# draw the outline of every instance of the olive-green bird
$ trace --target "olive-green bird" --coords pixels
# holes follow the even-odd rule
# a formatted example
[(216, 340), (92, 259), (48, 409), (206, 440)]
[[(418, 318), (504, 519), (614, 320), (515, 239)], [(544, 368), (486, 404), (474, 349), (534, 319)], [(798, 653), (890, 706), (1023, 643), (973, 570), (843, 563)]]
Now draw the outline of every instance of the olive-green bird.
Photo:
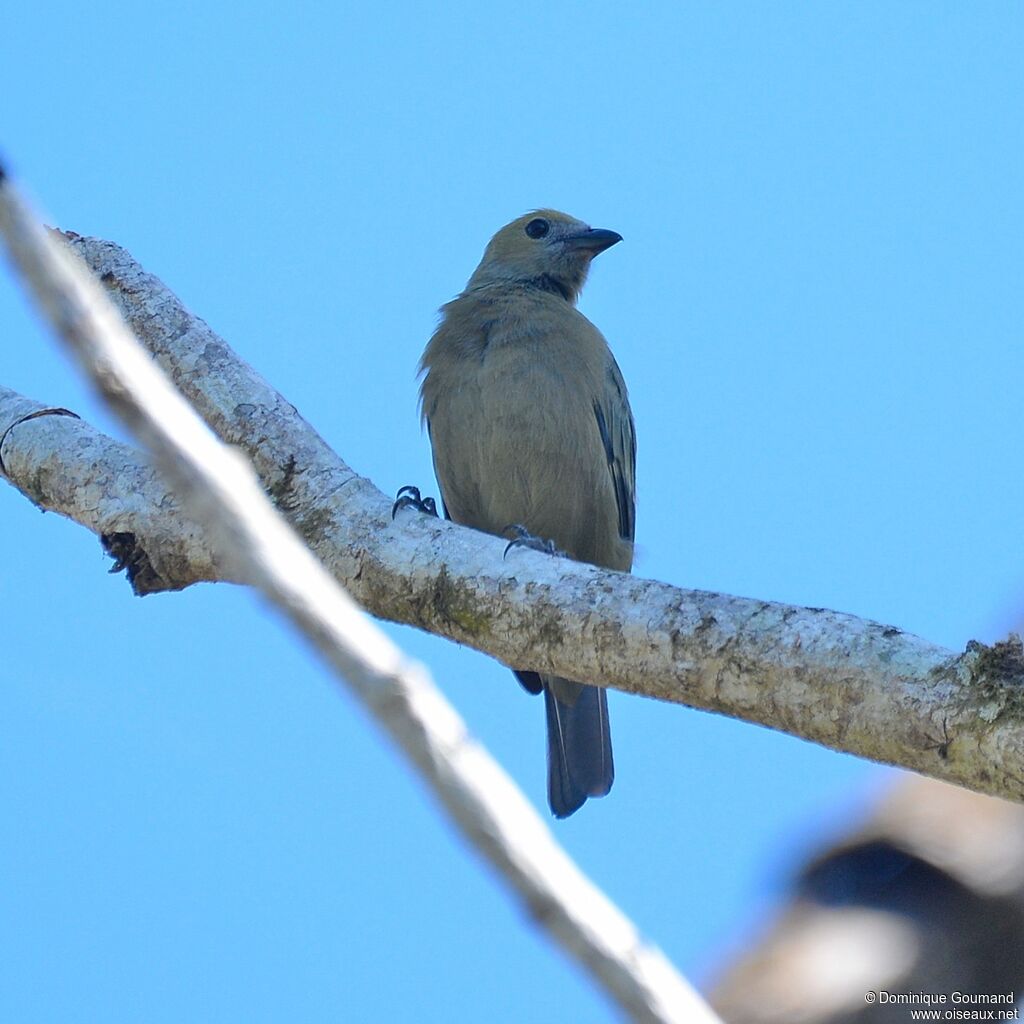
[[(615, 231), (596, 229), (555, 210), (538, 210), (513, 221), (495, 234), (462, 294), (442, 308), (442, 319), (422, 357), (421, 403), (446, 516), (457, 523), (502, 536), (514, 524), (525, 529), (531, 542), (549, 542), (572, 559), (626, 572), (632, 566), (635, 510), (635, 429), (623, 377), (602, 334), (574, 306), (594, 257), (622, 239)], [(606, 694), (603, 689), (523, 670), (515, 674), (530, 693), (545, 692), (548, 731), (549, 803), (556, 817), (569, 816), (589, 798), (607, 794), (614, 776)]]

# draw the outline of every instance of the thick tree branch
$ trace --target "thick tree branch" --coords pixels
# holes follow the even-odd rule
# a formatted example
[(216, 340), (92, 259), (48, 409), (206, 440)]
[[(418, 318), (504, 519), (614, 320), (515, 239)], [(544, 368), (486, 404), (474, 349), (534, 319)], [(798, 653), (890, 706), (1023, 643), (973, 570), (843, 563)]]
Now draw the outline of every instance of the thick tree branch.
[(79, 418), (66, 415), (0, 386), (0, 470), (28, 499), (44, 510), (58, 512), (98, 534), (107, 551), (115, 558), (115, 569), (125, 569), (135, 591), (140, 594), (182, 587), (194, 582), (227, 579), (227, 572), (217, 562), (200, 527), (182, 513), (161, 477), (146, 463), (141, 453), (104, 435)]
[[(412, 624), (489, 653), (513, 666), (532, 668), (731, 715), (881, 762), (894, 764), (991, 794), (1024, 800), (1024, 655), (1017, 639), (990, 648), (974, 643), (959, 655), (896, 629), (835, 612), (681, 589), (520, 550), (502, 560), (502, 541), (405, 511), (392, 523), (389, 499), (349, 468), (285, 401), (161, 284), (114, 244), (71, 235), (69, 244), (94, 270), (146, 346), (223, 440), (247, 450), (268, 492), (339, 581), (374, 615)], [(167, 586), (179, 587), (208, 576), (167, 577)]]
[(289, 619), (345, 681), (413, 763), (465, 835), (514, 890), (541, 927), (585, 968), (632, 1019), (647, 1022), (716, 1024), (717, 1018), (659, 951), (643, 941), (629, 920), (581, 873), (503, 770), (472, 737), (421, 667), (414, 664), (356, 606), (267, 499), (248, 461), (217, 440), (146, 354), (83, 266), (44, 232), (0, 172), (0, 231), (13, 261), (59, 338), (66, 344), (109, 406), (148, 448), (235, 577), (255, 587)]

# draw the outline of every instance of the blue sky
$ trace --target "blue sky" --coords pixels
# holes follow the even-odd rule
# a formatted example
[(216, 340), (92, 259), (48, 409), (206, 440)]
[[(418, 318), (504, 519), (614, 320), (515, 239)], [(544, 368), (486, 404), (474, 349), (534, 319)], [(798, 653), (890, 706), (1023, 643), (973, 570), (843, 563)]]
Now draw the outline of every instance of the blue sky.
[[(1019, 622), (1024, 573), (1021, 534), (1022, 118), (1024, 15), (1016, 4), (444, 4), (383, 3), (372, 5), (48, 5), (7, 18), (0, 46), (7, 84), (0, 148), (55, 224), (122, 243), (284, 393), (354, 467), (388, 493), (411, 481), (436, 490), (416, 410), (415, 366), (442, 303), (460, 290), (494, 229), (531, 207), (554, 205), (626, 239), (598, 260), (580, 306), (608, 337), (629, 384), (639, 435), (638, 573), (685, 586), (840, 609), (896, 625), (951, 647), (997, 638)], [(549, 948), (455, 835), (371, 723), (256, 598), (226, 586), (135, 600), (90, 536), (0, 485), (0, 600), (5, 628), (0, 714), (0, 1019), (26, 1021), (615, 1020), (577, 970)], [(678, 707), (611, 694), (618, 779), (612, 794), (554, 829), (580, 864), (698, 982), (765, 917), (803, 853), (863, 812), (893, 773), (779, 734)], [(490, 659), (404, 628), (393, 628), (541, 809), (544, 805), (543, 711)], [(117, 434), (4, 276), (0, 276), (0, 382), (40, 400), (70, 407)]]

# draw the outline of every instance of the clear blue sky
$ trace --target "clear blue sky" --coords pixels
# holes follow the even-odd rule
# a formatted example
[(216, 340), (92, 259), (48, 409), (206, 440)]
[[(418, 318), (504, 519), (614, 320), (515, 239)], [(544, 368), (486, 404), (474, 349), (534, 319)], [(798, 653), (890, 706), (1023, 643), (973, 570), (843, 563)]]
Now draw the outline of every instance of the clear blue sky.
[[(462, 288), (492, 230), (527, 209), (550, 205), (623, 234), (625, 242), (599, 258), (581, 306), (609, 338), (629, 384), (639, 432), (638, 573), (681, 585), (840, 609), (900, 626), (951, 647), (998, 637), (1018, 621), (1023, 582), (1021, 428), (1023, 12), (1018, 4), (382, 4), (367, 5), (48, 4), (4, 18), (2, 152), (58, 225), (123, 243), (275, 384), (357, 469), (388, 493), (411, 481), (436, 489), (416, 410), (415, 366), (441, 304)], [(138, 600), (108, 567), (94, 538), (0, 486), (0, 605), (4, 622), (0, 731), (0, 1020), (34, 1022), (614, 1020), (608, 1007), (510, 904), (369, 722), (277, 620), (246, 592), (221, 586)], [(699, 981), (767, 912), (803, 852), (859, 813), (892, 776), (886, 771), (777, 734), (674, 706), (611, 694), (618, 777), (612, 795), (555, 827), (564, 844), (650, 936)], [(395, 629), (537, 804), (544, 807), (543, 711), (491, 660), (407, 629)], [(0, 382), (112, 428), (3, 275), (0, 279)]]

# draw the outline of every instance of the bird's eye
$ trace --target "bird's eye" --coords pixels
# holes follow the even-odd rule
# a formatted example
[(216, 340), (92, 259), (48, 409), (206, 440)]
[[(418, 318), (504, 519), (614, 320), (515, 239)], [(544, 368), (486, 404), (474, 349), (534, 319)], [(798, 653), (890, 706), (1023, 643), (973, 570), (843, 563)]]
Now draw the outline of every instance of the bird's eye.
[(526, 234), (531, 238), (536, 239), (542, 238), (547, 235), (550, 229), (550, 225), (548, 221), (542, 218), (535, 218), (526, 225), (525, 230)]

